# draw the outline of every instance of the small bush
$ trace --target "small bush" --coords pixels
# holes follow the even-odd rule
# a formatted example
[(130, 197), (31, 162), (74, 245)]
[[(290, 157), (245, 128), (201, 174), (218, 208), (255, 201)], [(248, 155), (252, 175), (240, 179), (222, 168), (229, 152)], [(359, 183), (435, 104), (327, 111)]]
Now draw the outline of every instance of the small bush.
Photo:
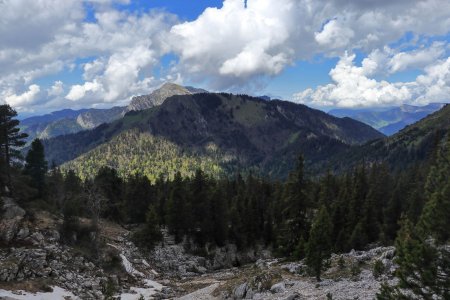
[(374, 265), (373, 268), (373, 276), (378, 279), (384, 272), (385, 271), (385, 267), (381, 260), (377, 260)]
[(353, 277), (354, 276), (358, 276), (361, 272), (361, 268), (359, 264), (360, 263), (354, 262), (356, 263), (352, 263), (352, 265), (350, 271)]
[(345, 269), (346, 265), (345, 267), (345, 261), (343, 257), (344, 256), (340, 256), (340, 257), (338, 261), (338, 266), (339, 270), (341, 270)]

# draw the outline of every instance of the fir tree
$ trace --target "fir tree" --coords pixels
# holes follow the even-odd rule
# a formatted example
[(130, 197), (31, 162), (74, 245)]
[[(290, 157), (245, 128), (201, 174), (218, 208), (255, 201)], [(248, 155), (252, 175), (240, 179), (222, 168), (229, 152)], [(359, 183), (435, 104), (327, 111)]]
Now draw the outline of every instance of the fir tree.
[(322, 206), (316, 216), (312, 225), (306, 249), (306, 263), (309, 269), (311, 274), (315, 276), (318, 281), (320, 281), (320, 276), (326, 264), (326, 260), (330, 257), (331, 253), (332, 246), (331, 242), (332, 226), (330, 217), (327, 210), (325, 206)]
[(153, 205), (150, 205), (147, 211), (146, 216), (146, 220), (144, 225), (142, 229), (135, 233), (134, 238), (135, 242), (140, 246), (146, 247), (148, 249), (152, 249), (156, 244), (162, 240), (162, 234), (159, 225), (159, 220), (155, 209)]
[(18, 113), (7, 104), (3, 104), (5, 105), (0, 105), (0, 165), (4, 170), (7, 176), (7, 183), (10, 184), (11, 182), (11, 176), (10, 172), (11, 160), (14, 158), (20, 157), (20, 153), (18, 148), (25, 145), (25, 140), (29, 135), (20, 132), (20, 128), (18, 126), (20, 122), (16, 118)]
[(187, 229), (191, 221), (188, 218), (186, 202), (186, 189), (180, 172), (177, 172), (173, 181), (169, 199), (168, 204), (168, 224), (170, 232), (175, 235), (176, 242), (180, 242), (183, 236), (187, 233)]
[(44, 147), (39, 139), (36, 139), (32, 142), (30, 150), (27, 153), (25, 166), (24, 173), (32, 178), (33, 187), (37, 188), (39, 197), (43, 196), (45, 185), (45, 177), (47, 172), (48, 166), (47, 162), (45, 159)]
[(281, 251), (284, 255), (291, 256), (299, 242), (301, 236), (305, 237), (308, 235), (309, 227), (308, 213), (311, 208), (311, 202), (307, 193), (307, 184), (304, 175), (304, 161), (303, 156), (299, 156), (295, 171), (291, 173), (286, 183), (283, 196), (283, 200), (285, 207), (282, 214), (282, 218), (284, 219), (282, 227), (279, 233), (279, 244), (282, 248)]

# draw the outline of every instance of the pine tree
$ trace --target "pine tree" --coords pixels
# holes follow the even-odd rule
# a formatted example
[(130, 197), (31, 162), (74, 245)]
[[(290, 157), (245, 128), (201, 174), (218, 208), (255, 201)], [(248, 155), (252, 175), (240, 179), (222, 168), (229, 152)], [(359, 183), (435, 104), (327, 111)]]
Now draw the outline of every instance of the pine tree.
[(175, 235), (175, 239), (177, 243), (181, 241), (183, 237), (187, 232), (191, 220), (188, 220), (188, 215), (186, 201), (186, 189), (180, 172), (177, 172), (173, 181), (172, 184), (170, 195), (168, 203), (168, 224), (170, 232)]
[(16, 118), (18, 113), (7, 104), (0, 105), (0, 106), (0, 165), (4, 170), (7, 176), (7, 183), (10, 184), (11, 182), (11, 176), (10, 172), (11, 160), (14, 158), (20, 157), (20, 153), (17, 148), (21, 147), (25, 145), (25, 140), (29, 135), (20, 132), (20, 128), (18, 126), (20, 122)]
[(212, 195), (211, 200), (211, 212), (213, 224), (213, 234), (214, 242), (219, 246), (223, 246), (227, 240), (226, 231), (227, 224), (226, 215), (226, 208), (224, 196), (224, 192), (220, 186), (216, 186)]
[(402, 220), (402, 226), (396, 241), (396, 257), (395, 261), (398, 267), (395, 273), (400, 282), (396, 286), (391, 286), (384, 284), (380, 292), (376, 297), (380, 300), (403, 299), (424, 299), (426, 300), (439, 299), (445, 300), (450, 298), (450, 251), (447, 246), (443, 245), (439, 246), (425, 236), (417, 229), (414, 226), (408, 219)]
[(298, 244), (301, 236), (306, 237), (308, 236), (309, 226), (308, 214), (312, 205), (307, 193), (307, 183), (304, 177), (304, 161), (303, 156), (299, 156), (295, 171), (291, 173), (286, 183), (283, 195), (284, 209), (282, 213), (283, 222), (279, 236), (279, 244), (281, 247), (280, 252), (287, 256), (291, 256)]
[(47, 161), (45, 160), (45, 156), (44, 149), (43, 145), (39, 139), (36, 139), (32, 142), (30, 150), (27, 153), (25, 166), (24, 173), (32, 178), (33, 187), (37, 188), (39, 197), (43, 196), (45, 185), (45, 179), (48, 167)]
[(450, 248), (447, 244), (450, 240), (450, 183), (448, 179), (450, 173), (450, 135), (446, 145), (438, 151), (435, 162), (428, 176), (426, 189), (428, 200), (416, 226), (409, 220), (404, 220), (396, 242), (396, 262), (398, 266), (396, 273), (399, 283), (392, 287), (384, 285), (379, 295), (378, 299), (450, 299)]
[(140, 246), (146, 247), (148, 249), (152, 249), (156, 244), (162, 240), (162, 234), (159, 225), (159, 220), (157, 215), (156, 210), (153, 205), (150, 205), (147, 211), (146, 216), (146, 220), (143, 228), (137, 232), (135, 234), (133, 237), (135, 242)]
[(312, 225), (309, 237), (306, 248), (306, 263), (309, 269), (311, 274), (315, 276), (318, 281), (321, 281), (320, 276), (326, 264), (326, 260), (330, 257), (331, 253), (332, 245), (331, 240), (332, 228), (331, 219), (325, 206), (322, 206), (316, 216)]
[(101, 191), (107, 200), (105, 204), (104, 216), (116, 221), (117, 222), (122, 221), (124, 218), (122, 198), (123, 194), (123, 184), (122, 180), (118, 175), (116, 170), (108, 167), (101, 167), (94, 179), (95, 184)]
[(351, 249), (362, 250), (366, 245), (368, 241), (364, 227), (361, 221), (359, 222), (358, 222), (351, 234), (349, 242), (349, 248)]

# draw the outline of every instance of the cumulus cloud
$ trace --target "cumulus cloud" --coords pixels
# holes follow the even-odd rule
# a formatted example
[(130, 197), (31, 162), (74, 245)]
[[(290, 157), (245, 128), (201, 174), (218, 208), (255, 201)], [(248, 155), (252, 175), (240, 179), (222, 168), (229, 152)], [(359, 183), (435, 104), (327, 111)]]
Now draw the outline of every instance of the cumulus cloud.
[[(179, 55), (182, 63), (181, 68), (192, 74), (197, 74), (200, 78), (211, 77), (216, 88), (229, 88), (230, 78), (236, 79), (235, 84), (259, 74), (277, 75), (287, 65), (293, 62), (294, 49), (288, 44), (291, 34), (290, 29), (295, 26), (294, 17), (288, 12), (296, 6), (291, 0), (280, 0), (275, 3), (269, 0), (260, 0), (248, 1), (247, 9), (242, 0), (225, 0), (222, 8), (207, 8), (197, 20), (177, 25), (172, 28), (171, 43), (175, 52)], [(225, 81), (220, 81), (222, 76)]]
[[(169, 51), (166, 39), (167, 33), (177, 20), (175, 16), (162, 12), (133, 13), (116, 11), (110, 4), (114, 3), (126, 4), (130, 1), (114, 0), (59, 1), (49, 0), (34, 1), (27, 6), (26, 1), (5, 0), (0, 6), (6, 10), (6, 16), (2, 21), (0, 32), (0, 90), (3, 94), (18, 94), (37, 79), (62, 72), (83, 71), (82, 83), (66, 86), (66, 100), (61, 94), (65, 89), (55, 86), (41, 92), (43, 99), (35, 109), (43, 109), (49, 106), (57, 108), (63, 105), (77, 105), (92, 106), (104, 103), (121, 103), (136, 94), (148, 93), (156, 84), (150, 70), (159, 63), (159, 58)], [(45, 36), (36, 35), (30, 45), (13, 39), (13, 35), (20, 36), (29, 29), (37, 28), (41, 32), (46, 32)], [(85, 15), (84, 4), (93, 6), (95, 13), (93, 22), (84, 20)], [(78, 59), (92, 59), (86, 63), (78, 64)], [(40, 22), (43, 18), (49, 19), (45, 22)], [(26, 7), (23, 11), (17, 8)], [(31, 7), (29, 14), (27, 7)]]
[[(197, 78), (201, 81), (206, 77), (211, 85), (219, 89), (231, 89), (265, 76), (273, 76), (278, 74), (287, 66), (298, 60), (309, 59), (320, 53), (332, 57), (341, 55), (346, 51), (360, 50), (369, 53), (396, 41), (408, 32), (421, 36), (428, 36), (446, 34), (450, 25), (450, 2), (443, 0), (401, 1), (337, 0), (332, 1), (288, 0), (248, 0), (246, 8), (242, 0), (225, 0), (222, 8), (208, 8), (196, 20), (174, 26), (171, 31), (173, 49), (180, 57), (179, 70)], [(423, 56), (397, 57), (393, 60), (392, 71), (396, 72), (408, 65), (422, 66), (427, 63), (424, 57), (435, 53), (421, 53)]]
[(63, 95), (64, 91), (64, 85), (62, 81), (56, 81), (53, 85), (47, 92), (50, 97), (55, 97)]
[(317, 43), (330, 49), (338, 49), (344, 47), (346, 47), (354, 36), (354, 31), (350, 28), (344, 26), (337, 20), (335, 19), (328, 22), (324, 27), (322, 31), (315, 33), (315, 39)]
[(6, 103), (10, 104), (11, 106), (19, 108), (19, 109), (27, 105), (33, 104), (38, 98), (36, 97), (39, 95), (40, 91), (40, 87), (37, 85), (33, 84), (28, 87), (28, 91), (26, 91), (23, 93), (18, 95), (16, 94), (11, 94), (6, 96), (5, 99)]
[[(345, 90), (353, 85), (356, 89), (349, 102), (360, 104), (360, 100), (356, 100), (358, 90), (368, 88), (366, 99), (372, 99), (368, 103), (386, 103), (411, 99), (409, 94), (416, 95), (407, 84), (402, 86), (373, 78), (411, 69), (424, 69), (424, 81), (431, 80), (427, 72), (432, 72), (429, 66), (446, 56), (446, 44), (440, 43), (418, 45), (432, 36), (448, 34), (450, 26), (450, 2), (445, 0), (379, 0), (248, 0), (246, 7), (243, 0), (224, 0), (221, 8), (207, 8), (196, 20), (180, 23), (177, 17), (162, 11), (117, 11), (115, 4), (128, 5), (131, 0), (42, 0), (38, 1), (16, 0), (2, 0), (0, 4), (2, 15), (0, 30), (0, 93), (3, 97), (24, 95), (38, 78), (65, 72), (82, 72), (78, 83), (71, 86), (62, 82), (50, 87), (44, 87), (27, 108), (34, 105), (36, 109), (73, 105), (86, 106), (123, 104), (133, 95), (147, 93), (165, 79), (198, 83), (213, 90), (243, 90), (250, 93), (252, 87), (260, 87), (268, 78), (280, 74), (284, 69), (300, 60), (307, 60), (319, 55), (327, 57), (342, 57), (340, 64), (330, 73), (333, 82), (329, 87), (306, 91), (303, 99), (319, 99), (319, 93), (332, 97), (315, 102), (339, 103)], [(391, 45), (407, 33), (417, 36), (411, 51), (404, 52)], [(159, 65), (160, 58), (169, 53), (177, 55), (176, 63), (160, 71), (157, 79), (152, 70)], [(350, 56), (344, 57), (345, 50), (352, 54), (355, 50), (368, 54), (361, 66), (355, 66)], [(94, 13), (94, 18), (86, 19), (86, 6)], [(345, 82), (344, 76), (351, 76), (357, 83)], [(422, 90), (422, 94), (437, 95), (441, 93)], [(438, 86), (442, 81), (436, 81), (432, 86)]]
[(422, 105), (432, 102), (440, 102), (449, 101), (448, 97), (450, 90), (450, 57), (445, 59), (435, 61), (429, 66), (425, 68), (424, 74), (417, 77), (415, 81), (409, 82), (399, 82), (393, 83), (383, 80), (377, 80), (370, 77), (374, 72), (373, 64), (367, 63), (359, 67), (354, 64), (355, 54), (350, 55), (346, 54), (340, 58), (335, 68), (330, 71), (330, 76), (333, 83), (317, 87), (316, 89), (307, 89), (301, 92), (294, 94), (293, 99), (298, 102), (316, 106), (361, 107), (399, 105), (405, 102)]

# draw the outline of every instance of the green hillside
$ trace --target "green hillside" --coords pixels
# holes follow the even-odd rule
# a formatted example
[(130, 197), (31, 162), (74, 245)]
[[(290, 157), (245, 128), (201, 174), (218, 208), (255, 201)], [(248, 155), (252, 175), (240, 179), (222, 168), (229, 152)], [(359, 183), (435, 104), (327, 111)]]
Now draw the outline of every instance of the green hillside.
[[(244, 95), (202, 93), (200, 94), (172, 96), (161, 105), (144, 111), (135, 111), (127, 113), (124, 118), (109, 124), (104, 124), (92, 130), (54, 138), (45, 142), (47, 160), (61, 164), (76, 159), (67, 165), (87, 174), (104, 164), (111, 164), (110, 157), (121, 157), (133, 152), (132, 158), (113, 164), (120, 171), (128, 174), (154, 166), (160, 171), (171, 175), (175, 169), (182, 165), (186, 174), (201, 165), (206, 172), (216, 174), (223, 170), (230, 172), (237, 170), (244, 171), (249, 169), (260, 170), (269, 176), (284, 177), (292, 167), (292, 162), (302, 152), (308, 164), (325, 161), (334, 153), (346, 150), (350, 146), (383, 136), (379, 132), (360, 122), (347, 118), (340, 119), (302, 105), (284, 101), (265, 101)], [(165, 147), (170, 150), (165, 157), (149, 153), (155, 150), (161, 151)], [(172, 162), (179, 153), (185, 154), (177, 163)], [(123, 133), (131, 131), (140, 133), (132, 136)], [(215, 153), (211, 154), (209, 147), (218, 149)], [(150, 177), (155, 176), (145, 171)], [(139, 145), (145, 145), (141, 150)]]
[(446, 105), (440, 110), (432, 114), (416, 123), (408, 126), (393, 136), (371, 142), (338, 154), (332, 160), (332, 165), (337, 169), (343, 169), (363, 161), (367, 163), (379, 161), (386, 161), (391, 165), (393, 169), (403, 169), (416, 163), (426, 160), (439, 142), (445, 137), (450, 129), (450, 105)]

